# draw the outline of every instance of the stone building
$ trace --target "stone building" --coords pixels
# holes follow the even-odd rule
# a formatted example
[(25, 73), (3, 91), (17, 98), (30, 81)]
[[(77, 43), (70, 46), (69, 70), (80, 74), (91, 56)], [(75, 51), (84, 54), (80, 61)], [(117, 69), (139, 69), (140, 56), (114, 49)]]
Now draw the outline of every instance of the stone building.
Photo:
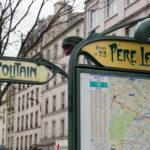
[(0, 106), (0, 147), (3, 148), (1, 147), (6, 147), (6, 129), (7, 131), (6, 125), (7, 120), (6, 122), (6, 120), (7, 116), (6, 118), (7, 114), (7, 107), (6, 103), (3, 103), (5, 100), (6, 96), (4, 96), (2, 102), (3, 104)]
[[(150, 1), (144, 0), (86, 0), (85, 3), (85, 20), (84, 22), (85, 26), (85, 30), (86, 38), (92, 30), (94, 30), (98, 33), (99, 33), (107, 29), (109, 29), (118, 25), (122, 23), (130, 21), (144, 17), (149, 15), (150, 13)], [(110, 34), (112, 35), (129, 36), (133, 36), (136, 26), (136, 24), (133, 24), (133, 25), (120, 29)]]
[[(40, 85), (23, 84), (19, 84), (17, 88), (16, 95), (16, 106), (15, 125), (15, 146), (14, 146), (16, 150), (27, 150), (31, 149), (33, 145), (37, 145), (40, 141), (41, 133), (41, 92), (42, 86)], [(42, 38), (39, 42), (33, 49), (30, 53), (27, 53), (27, 57), (30, 58), (41, 52), (42, 44)]]
[(16, 86), (12, 84), (9, 88), (6, 93), (6, 97), (5, 99), (7, 107), (6, 124), (6, 146), (7, 144), (6, 148), (12, 150), (14, 149), (14, 145), (15, 133), (14, 126), (15, 128), (15, 114), (16, 116), (15, 108), (16, 90)]
[[(41, 92), (42, 98), (42, 104), (41, 125), (41, 143), (37, 146), (43, 150), (49, 150), (47, 149), (53, 150), (57, 149), (66, 150), (68, 149), (68, 88), (67, 79), (60, 75), (56, 75), (52, 81), (43, 86), (42, 93)], [(43, 48), (42, 46), (43, 57), (49, 61), (60, 67), (66, 72), (67, 72), (68, 68), (69, 56), (65, 56), (63, 49), (61, 48), (62, 44), (64, 38), (70, 36), (79, 36), (83, 37), (84, 36), (83, 32), (84, 30), (82, 14), (81, 15), (72, 13), (72, 14), (68, 13), (61, 18), (59, 19), (64, 20), (71, 18), (69, 22), (60, 25), (53, 28), (53, 29), (46, 33), (43, 40)], [(57, 12), (56, 10), (64, 3), (56, 3), (55, 6), (55, 12)], [(78, 15), (80, 16), (74, 18), (73, 15)], [(66, 7), (70, 7), (72, 6), (68, 6)], [(48, 75), (51, 76), (51, 74)], [(50, 35), (52, 36), (47, 36)]]
[[(48, 149), (53, 150), (59, 147), (63, 150), (68, 149), (68, 114), (67, 85), (67, 81), (64, 77), (57, 75), (53, 80), (48, 83), (44, 85), (33, 85), (19, 84), (16, 93), (16, 100), (15, 131), (15, 137), (14, 141), (15, 145), (14, 148), (18, 150), (27, 150), (36, 148), (44, 150)], [(64, 8), (66, 12), (55, 24), (60, 24), (55, 26), (50, 30), (42, 37), (37, 45), (28, 53), (28, 46), (34, 39), (34, 33), (36, 37), (36, 32), (41, 32), (53, 17), (54, 16), (50, 16), (45, 20), (38, 23), (37, 31), (34, 31), (33, 37), (29, 37), (29, 42), (24, 49), (20, 54), (21, 55), (27, 52), (27, 56), (26, 57), (34, 59), (38, 55), (42, 56), (45, 59), (57, 65), (63, 69), (67, 72), (69, 56), (65, 56), (63, 49), (61, 47), (64, 38), (68, 36), (83, 36), (83, 21), (82, 14), (78, 13), (74, 13), (66, 10), (70, 10), (71, 6), (67, 5)], [(60, 1), (54, 5), (54, 13), (56, 13), (63, 4), (64, 6), (64, 2)], [(49, 73), (48, 79), (51, 75)], [(66, 23), (60, 23), (64, 21)], [(77, 15), (77, 17), (74, 16)]]

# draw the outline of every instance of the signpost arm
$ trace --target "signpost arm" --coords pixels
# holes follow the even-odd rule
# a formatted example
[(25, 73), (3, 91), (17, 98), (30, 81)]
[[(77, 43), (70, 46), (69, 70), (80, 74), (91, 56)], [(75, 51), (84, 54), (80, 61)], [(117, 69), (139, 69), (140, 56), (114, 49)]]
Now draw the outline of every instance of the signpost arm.
[(68, 78), (68, 76), (66, 72), (54, 64), (48, 61), (41, 58), (37, 58), (37, 64), (39, 65), (43, 65), (50, 69), (51, 71), (52, 69), (53, 75), (52, 76), (47, 82), (49, 81), (58, 73), (62, 75), (66, 78)]
[(146, 16), (148, 17), (145, 17), (135, 20), (121, 24), (111, 29), (109, 29), (99, 34), (104, 35), (105, 35), (110, 33), (114, 31), (129, 25), (132, 24), (143, 21), (144, 20), (148, 18), (150, 18), (150, 16)]

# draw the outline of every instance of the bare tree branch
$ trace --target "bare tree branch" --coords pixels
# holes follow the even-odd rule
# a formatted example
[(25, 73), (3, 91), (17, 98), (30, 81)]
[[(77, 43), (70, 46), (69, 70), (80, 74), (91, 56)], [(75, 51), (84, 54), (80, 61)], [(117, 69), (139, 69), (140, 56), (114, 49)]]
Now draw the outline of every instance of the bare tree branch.
[(20, 53), (26, 43), (29, 37), (37, 25), (37, 21), (39, 20), (39, 17), (41, 13), (41, 11), (45, 3), (45, 0), (43, 0), (38, 12), (36, 19), (34, 24), (28, 33), (26, 37), (22, 43), (22, 44), (21, 46), (19, 51)]
[[(18, 27), (28, 15), (30, 10), (31, 10), (32, 5), (37, 1), (33, 0), (31, 1), (26, 10), (22, 16), (22, 17), (18, 19), (17, 23), (14, 24), (14, 22), (16, 15), (17, 10), (22, 2), (24, 1), (22, 0), (5, 0), (5, 2), (2, 11), (3, 13), (0, 14), (0, 54), (3, 55), (4, 55), (4, 53), (7, 49), (10, 44), (13, 46), (16, 42), (15, 40), (11, 41), (10, 37), (16, 32), (17, 32), (20, 34), (18, 31)], [(19, 53), (18, 56), (20, 56), (25, 57), (29, 51), (33, 49), (44, 35), (47, 32), (56, 26), (61, 24), (66, 23), (77, 17), (81, 15), (82, 14), (77, 14), (65, 20), (61, 20), (61, 16), (62, 17), (73, 11), (73, 8), (72, 8), (75, 4), (76, 0), (69, 0), (61, 5), (59, 9), (56, 13), (47, 24), (43, 30), (42, 28), (42, 30), (37, 37), (29, 47), (27, 47), (27, 49), (24, 53), (24, 48), (29, 41), (30, 43), (30, 39), (34, 34), (36, 30), (37, 24), (40, 18), (41, 13), (44, 6), (48, 0), (42, 0), (41, 4), (39, 7), (38, 12), (35, 18), (35, 20), (32, 26), (24, 39), (21, 43), (21, 45), (19, 49)], [(0, 95), (0, 102), (1, 104), (1, 99), (11, 84), (9, 83), (1, 90)], [(71, 2), (72, 3), (72, 7), (68, 7), (68, 9), (67, 10), (63, 9)], [(1, 85), (3, 84), (1, 83), (0, 83)]]
[[(8, 31), (4, 37), (3, 37), (2, 41), (4, 41), (7, 36), (9, 36), (10, 33), (14, 31), (17, 27), (27, 15), (34, 1), (35, 0), (32, 0), (26, 12), (25, 13), (20, 19), (14, 26), (14, 27), (9, 30), (9, 33)], [(12, 16), (14, 16), (14, 12), (12, 10), (11, 15)], [(11, 20), (10, 19), (10, 21), (11, 21)]]

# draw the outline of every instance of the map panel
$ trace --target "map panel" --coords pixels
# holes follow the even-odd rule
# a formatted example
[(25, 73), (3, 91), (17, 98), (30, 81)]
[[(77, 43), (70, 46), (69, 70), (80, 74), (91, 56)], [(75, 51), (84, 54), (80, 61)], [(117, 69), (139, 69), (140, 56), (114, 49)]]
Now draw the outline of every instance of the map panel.
[[(110, 76), (99, 75), (82, 73), (81, 76), (82, 81), (81, 82), (81, 94), (83, 89), (88, 93), (85, 97), (82, 94), (81, 99), (81, 150), (85, 149), (88, 150), (146, 150), (150, 150), (150, 89), (150, 80), (148, 79), (132, 77)], [(82, 110), (84, 106), (82, 106), (83, 101), (87, 105), (87, 109)], [(85, 138), (84, 133), (88, 132), (87, 136)], [(86, 115), (87, 119), (82, 119)], [(89, 115), (89, 118), (87, 118), (87, 115)], [(82, 128), (84, 130), (82, 134)], [(87, 144), (89, 146), (83, 146)]]

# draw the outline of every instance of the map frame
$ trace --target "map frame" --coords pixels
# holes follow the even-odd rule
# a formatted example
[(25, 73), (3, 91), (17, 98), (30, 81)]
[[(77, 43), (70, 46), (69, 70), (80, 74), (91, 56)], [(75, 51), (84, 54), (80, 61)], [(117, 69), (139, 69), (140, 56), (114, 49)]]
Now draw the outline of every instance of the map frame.
[[(80, 114), (81, 113), (80, 110), (80, 101), (81, 97), (80, 96), (81, 94), (80, 89), (81, 91), (80, 82), (81, 84), (80, 77), (81, 73), (93, 74), (94, 76), (94, 74), (101, 75), (122, 77), (131, 78), (133, 77), (145, 79), (150, 79), (150, 75), (149, 72), (131, 71), (123, 69), (116, 69), (112, 68), (114, 69), (106, 68), (108, 69), (104, 68), (94, 68), (96, 67), (92, 68), (84, 67), (84, 69), (78, 67), (76, 73), (76, 80), (77, 78), (76, 87), (76, 94), (77, 92), (76, 101), (76, 105), (75, 110), (76, 108), (76, 115), (75, 113), (76, 119), (76, 140), (77, 150), (82, 150), (81, 147), (81, 133), (82, 131), (80, 125), (81, 125)], [(112, 148), (111, 150), (116, 150)]]

